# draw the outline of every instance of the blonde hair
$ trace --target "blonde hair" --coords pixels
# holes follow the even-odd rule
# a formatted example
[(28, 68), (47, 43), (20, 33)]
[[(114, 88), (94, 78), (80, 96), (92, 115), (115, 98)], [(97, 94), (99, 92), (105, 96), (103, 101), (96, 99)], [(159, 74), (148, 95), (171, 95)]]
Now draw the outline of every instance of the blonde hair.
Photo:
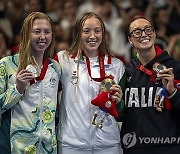
[(46, 50), (45, 52), (45, 56), (52, 58), (54, 54), (54, 40), (55, 42), (54, 33), (54, 28), (52, 20), (45, 14), (41, 12), (32, 12), (26, 17), (23, 23), (20, 35), (20, 40), (18, 52), (19, 54), (19, 59), (18, 72), (23, 69), (26, 68), (27, 65), (31, 64), (35, 64), (35, 62), (32, 55), (31, 50), (31, 35), (30, 35), (32, 30), (34, 21), (37, 19), (43, 19), (48, 20), (51, 26), (52, 32), (52, 40), (49, 46)]
[(79, 54), (83, 54), (80, 52), (82, 52), (81, 45), (82, 47), (81, 41), (82, 43), (81, 38), (82, 40), (81, 36), (83, 29), (84, 24), (86, 20), (92, 17), (93, 17), (99, 20), (100, 24), (101, 24), (102, 32), (102, 41), (99, 47), (99, 50), (105, 53), (106, 55), (108, 52), (106, 45), (105, 37), (106, 33), (105, 26), (102, 20), (99, 15), (96, 14), (92, 12), (88, 12), (83, 14), (77, 19), (74, 29), (73, 34), (73, 40), (72, 44), (69, 49), (68, 51), (69, 55), (71, 55), (75, 53)]

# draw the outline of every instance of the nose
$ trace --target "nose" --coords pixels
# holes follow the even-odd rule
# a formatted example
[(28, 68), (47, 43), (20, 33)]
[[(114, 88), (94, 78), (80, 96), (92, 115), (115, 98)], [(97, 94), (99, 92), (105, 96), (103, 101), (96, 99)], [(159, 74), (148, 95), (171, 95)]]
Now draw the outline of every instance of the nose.
[(93, 31), (90, 33), (90, 37), (93, 38), (95, 37), (95, 32)]
[(40, 37), (42, 39), (46, 38), (45, 37), (45, 33), (43, 32), (41, 32)]
[(147, 36), (147, 35), (143, 29), (142, 31), (142, 35), (140, 36)]

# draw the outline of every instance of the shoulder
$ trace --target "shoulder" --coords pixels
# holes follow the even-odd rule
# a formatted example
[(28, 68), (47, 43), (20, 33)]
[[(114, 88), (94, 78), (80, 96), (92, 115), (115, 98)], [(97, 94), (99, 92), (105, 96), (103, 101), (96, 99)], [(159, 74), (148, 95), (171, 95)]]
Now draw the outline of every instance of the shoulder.
[(117, 58), (118, 57), (111, 56), (111, 62), (110, 66), (116, 69), (116, 71), (119, 71), (123, 74), (125, 71), (125, 66), (123, 62), (122, 63), (121, 59)]
[(60, 64), (57, 60), (51, 59), (50, 60), (50, 65), (49, 63), (50, 67), (52, 67), (54, 70), (58, 75), (59, 77), (61, 74), (62, 68)]
[[(116, 63), (120, 64), (124, 66), (125, 62), (123, 58), (120, 56), (108, 55), (111, 57), (112, 61), (112, 63)], [(107, 55), (107, 57), (108, 57), (108, 56)]]
[(68, 57), (68, 52), (65, 50), (61, 50), (63, 51), (60, 51), (55, 55), (56, 59), (59, 63), (62, 63), (62, 61), (65, 61), (63, 60), (68, 59), (69, 55)]
[(180, 70), (180, 60), (175, 60), (174, 58), (170, 57), (168, 58), (170, 59), (166, 59), (162, 64), (166, 65), (166, 67), (171, 68), (173, 68), (173, 72), (175, 76), (175, 78), (176, 78), (180, 79), (180, 72), (179, 74)]
[(61, 50), (63, 51), (59, 51), (57, 54), (58, 57), (62, 57), (63, 55), (67, 55), (69, 53), (65, 50)]
[(7, 64), (13, 63), (17, 65), (18, 61), (17, 63), (18, 59), (18, 54), (13, 55), (4, 57), (1, 59), (0, 60), (0, 64), (4, 64), (9, 63)]

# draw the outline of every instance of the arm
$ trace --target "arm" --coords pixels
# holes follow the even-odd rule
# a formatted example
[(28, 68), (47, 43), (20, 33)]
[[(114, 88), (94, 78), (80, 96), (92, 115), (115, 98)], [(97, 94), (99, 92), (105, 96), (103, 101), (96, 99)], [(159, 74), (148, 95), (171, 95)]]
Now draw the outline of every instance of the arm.
[(22, 95), (17, 91), (15, 83), (11, 83), (11, 84), (9, 83), (10, 79), (14, 73), (13, 71), (12, 74), (8, 74), (8, 71), (12, 70), (7, 66), (9, 66), (9, 62), (8, 65), (6, 61), (8, 59), (2, 59), (0, 62), (0, 114), (4, 113), (7, 110), (16, 104), (20, 99)]
[(117, 91), (114, 95), (116, 96), (111, 95), (113, 96), (110, 98), (114, 99), (113, 98), (116, 100), (117, 104), (116, 103), (116, 108), (118, 112), (118, 116), (117, 120), (118, 122), (123, 120), (122, 119), (124, 116), (124, 105), (125, 107), (124, 102), (124, 100), (122, 98), (125, 88), (125, 86), (126, 74), (124, 73), (119, 83), (119, 88), (117, 87), (112, 87), (111, 90), (113, 90)]
[(169, 96), (168, 97), (173, 107), (179, 110), (180, 110), (180, 92), (179, 88), (177, 89), (174, 85), (174, 75), (172, 71), (173, 71), (173, 68), (168, 68), (161, 72), (160, 76), (162, 80), (163, 85), (166, 89), (169, 94)]

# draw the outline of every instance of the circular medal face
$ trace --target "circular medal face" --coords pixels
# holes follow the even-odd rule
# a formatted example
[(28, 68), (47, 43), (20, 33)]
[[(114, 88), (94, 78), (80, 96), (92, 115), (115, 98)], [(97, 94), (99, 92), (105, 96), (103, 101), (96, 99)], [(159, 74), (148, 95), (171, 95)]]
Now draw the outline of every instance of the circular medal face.
[(111, 86), (115, 84), (114, 80), (109, 78), (104, 79), (101, 83), (101, 85), (100, 85), (102, 90), (105, 91), (110, 91), (110, 88), (113, 87)]
[(108, 100), (105, 104), (106, 107), (109, 108), (111, 107), (112, 103), (109, 101)]
[(153, 70), (157, 73), (159, 73), (168, 68), (166, 66), (159, 63), (155, 63), (153, 66)]
[(31, 65), (28, 65), (26, 68), (27, 70), (31, 72), (34, 76), (35, 77), (39, 76), (38, 75), (38, 72), (35, 66)]

